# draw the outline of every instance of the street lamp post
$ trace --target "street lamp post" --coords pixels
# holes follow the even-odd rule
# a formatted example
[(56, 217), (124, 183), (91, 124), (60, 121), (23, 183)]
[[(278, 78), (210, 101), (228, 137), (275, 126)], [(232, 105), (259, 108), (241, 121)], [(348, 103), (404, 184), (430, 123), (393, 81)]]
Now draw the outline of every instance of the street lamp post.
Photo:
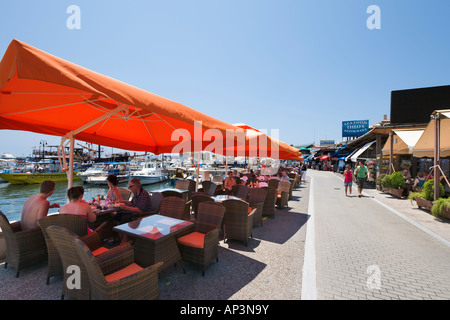
[(41, 140), (40, 142), (40, 146), (42, 146), (42, 159), (44, 159), (45, 155), (45, 146), (47, 146), (47, 141), (45, 140)]

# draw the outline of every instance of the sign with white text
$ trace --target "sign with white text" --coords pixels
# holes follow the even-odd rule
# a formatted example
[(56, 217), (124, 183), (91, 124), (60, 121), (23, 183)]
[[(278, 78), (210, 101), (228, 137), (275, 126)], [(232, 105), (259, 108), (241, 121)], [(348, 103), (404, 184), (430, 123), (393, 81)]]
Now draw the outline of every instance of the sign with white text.
[(358, 137), (363, 135), (369, 131), (369, 120), (356, 120), (352, 121), (343, 121), (342, 124), (342, 137)]

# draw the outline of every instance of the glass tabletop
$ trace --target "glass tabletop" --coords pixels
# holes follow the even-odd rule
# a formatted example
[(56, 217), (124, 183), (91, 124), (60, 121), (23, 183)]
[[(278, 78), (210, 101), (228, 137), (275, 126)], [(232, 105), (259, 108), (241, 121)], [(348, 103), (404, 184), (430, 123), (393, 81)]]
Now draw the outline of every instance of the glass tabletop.
[(151, 216), (147, 217), (127, 223), (114, 227), (114, 230), (119, 231), (135, 236), (148, 239), (157, 240), (169, 235), (174, 234), (194, 224), (189, 221), (180, 220), (156, 214)]
[(165, 189), (152, 190), (151, 193), (158, 192), (170, 191), (174, 191), (180, 193), (184, 193), (189, 192), (189, 190), (173, 188), (163, 188)]
[(237, 200), (243, 200), (240, 198), (235, 196), (229, 195), (216, 195), (218, 196), (213, 196), (212, 199), (217, 202), (221, 202), (225, 200), (232, 200), (230, 199)]

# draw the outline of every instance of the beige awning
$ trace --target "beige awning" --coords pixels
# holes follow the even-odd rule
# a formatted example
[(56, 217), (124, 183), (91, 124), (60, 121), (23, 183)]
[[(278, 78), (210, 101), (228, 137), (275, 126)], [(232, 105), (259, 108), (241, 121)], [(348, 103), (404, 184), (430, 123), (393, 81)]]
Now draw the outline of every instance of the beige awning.
[(393, 135), (389, 136), (382, 150), (383, 155), (390, 155), (391, 137), (392, 137), (394, 141), (393, 146), (393, 154), (411, 154), (414, 147), (422, 135), (425, 129), (409, 130), (402, 130), (398, 129), (393, 131)]
[[(413, 155), (416, 157), (427, 157), (434, 158), (435, 136), (435, 119), (431, 119), (427, 127), (413, 149)], [(440, 146), (440, 157), (450, 157), (450, 110), (441, 110), (439, 111), (435, 111), (440, 113)]]

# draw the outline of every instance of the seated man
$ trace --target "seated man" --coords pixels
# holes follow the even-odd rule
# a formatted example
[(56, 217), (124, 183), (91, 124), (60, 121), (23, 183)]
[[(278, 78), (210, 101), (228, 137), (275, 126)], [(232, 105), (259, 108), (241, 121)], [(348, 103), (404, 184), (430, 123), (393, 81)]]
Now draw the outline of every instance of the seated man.
[(38, 194), (31, 197), (25, 201), (22, 211), (21, 217), (22, 231), (33, 229), (39, 226), (38, 220), (43, 217), (47, 216), (49, 208), (60, 208), (59, 204), (55, 203), (50, 205), (50, 202), (46, 199), (53, 194), (55, 187), (55, 181), (46, 180), (41, 183), (40, 190)]
[(119, 206), (125, 211), (119, 211), (115, 216), (115, 220), (120, 223), (131, 222), (133, 213), (138, 213), (147, 212), (152, 210), (151, 198), (148, 192), (142, 188), (139, 178), (134, 178), (129, 181), (129, 189), (133, 192), (133, 197), (131, 201), (122, 201), (122, 204)]
[(230, 171), (228, 174), (228, 176), (225, 180), (224, 183), (224, 188), (226, 192), (226, 194), (231, 194), (233, 185), (236, 185), (236, 181), (233, 176), (233, 172)]

